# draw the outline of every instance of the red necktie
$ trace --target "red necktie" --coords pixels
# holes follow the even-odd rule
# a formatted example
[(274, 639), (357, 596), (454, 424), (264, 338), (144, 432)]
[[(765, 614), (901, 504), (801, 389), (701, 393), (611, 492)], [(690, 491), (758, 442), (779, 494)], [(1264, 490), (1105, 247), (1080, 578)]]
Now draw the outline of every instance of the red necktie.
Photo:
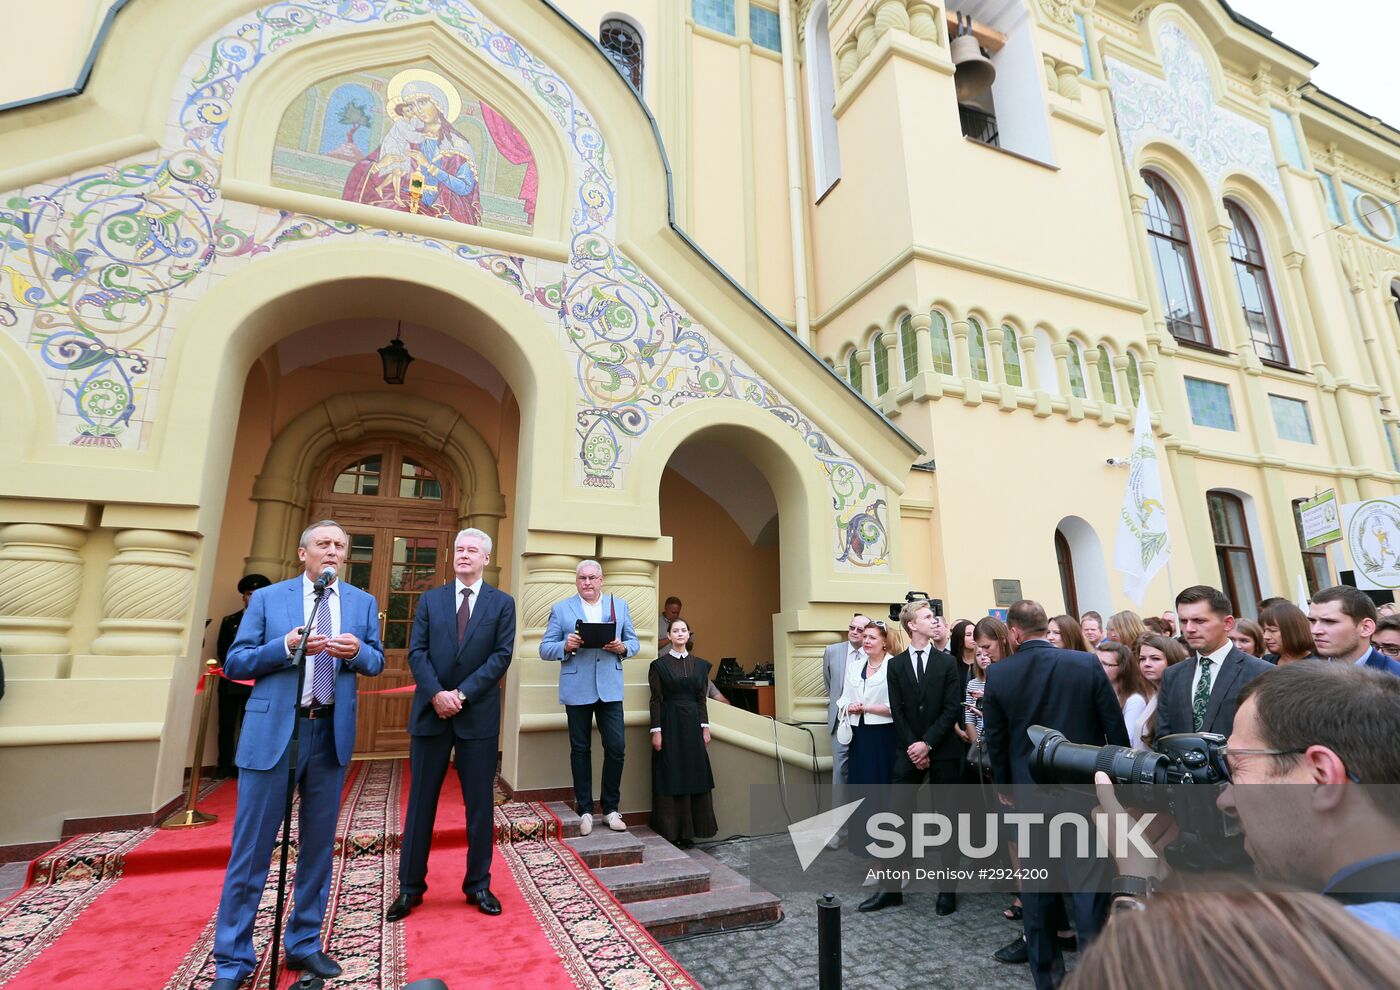
[(457, 642), (459, 647), (464, 640), (469, 623), (471, 611), (470, 602), (472, 589), (468, 587), (463, 589), (461, 600), (457, 612)]

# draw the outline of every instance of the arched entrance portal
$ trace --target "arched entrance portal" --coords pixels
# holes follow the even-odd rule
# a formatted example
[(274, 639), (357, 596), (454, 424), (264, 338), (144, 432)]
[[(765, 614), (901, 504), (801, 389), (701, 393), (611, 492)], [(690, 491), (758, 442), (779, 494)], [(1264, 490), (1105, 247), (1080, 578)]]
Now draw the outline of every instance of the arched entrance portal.
[(245, 383), (220, 544), (225, 551), (216, 564), (216, 587), (233, 587), (239, 574), (258, 572), (276, 580), (296, 574), (295, 549), (299, 533), (311, 521), (332, 517), (347, 530), (351, 547), (343, 579), (377, 598), (386, 660), (382, 676), (361, 685), (356, 746), (357, 757), (405, 756), (411, 693), (381, 693), (413, 685), (406, 659), (413, 618), (420, 593), (452, 577), (451, 548), (455, 532), (468, 526), (485, 531), (496, 545), (484, 578), (493, 584), (509, 583), (510, 535), (504, 485), (513, 490), (521, 419), (514, 394), (494, 367), (474, 350), (424, 326), (407, 326), (419, 354), (406, 385), (392, 386), (382, 382), (373, 346), (385, 330), (381, 320), (344, 320), (302, 329), (283, 339), (256, 362)]
[[(674, 596), (683, 599), (682, 617), (691, 625), (695, 652), (711, 662), (714, 677), (723, 658), (733, 658), (746, 673), (774, 665), (774, 615), (781, 611), (778, 504), (765, 476), (745, 455), (720, 440), (702, 435), (684, 442), (672, 455), (661, 477), (659, 500), (661, 531), (672, 540), (672, 562), (660, 567), (658, 601)], [(775, 713), (775, 692), (772, 684), (728, 690), (730, 702), (767, 716)]]
[[(417, 446), (394, 438), (374, 438), (331, 450), (316, 473), (309, 519), (335, 518), (347, 531), (350, 547), (344, 577), (349, 584), (370, 592), (380, 604), (380, 634), (385, 656), (384, 671), (373, 687), (377, 692), (413, 684), (407, 661), (410, 632), (419, 595), (450, 577), (456, 517), (456, 479), (443, 463)], [(362, 755), (401, 755), (409, 749), (406, 726), (412, 696), (408, 694), (366, 694), (359, 701), (356, 752)]]

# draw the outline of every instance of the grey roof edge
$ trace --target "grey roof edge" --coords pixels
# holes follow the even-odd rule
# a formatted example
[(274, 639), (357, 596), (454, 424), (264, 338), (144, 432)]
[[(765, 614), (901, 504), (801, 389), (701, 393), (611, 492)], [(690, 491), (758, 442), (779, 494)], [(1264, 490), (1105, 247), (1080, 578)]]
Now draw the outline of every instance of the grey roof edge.
[[(806, 342), (801, 340), (779, 319), (695, 242), (693, 238), (677, 223), (675, 213), (674, 177), (657, 121), (641, 96), (633, 90), (632, 94), (650, 125), (666, 178), (668, 224), (673, 232), (726, 282), (754, 307), (788, 340), (824, 371), (842, 383), (853, 396), (872, 412), (913, 451), (920, 456), (926, 453), (921, 446), (896, 425), (847, 381), (835, 372)], [(79, 95), (85, 90), (97, 57), (118, 15), (133, 0), (116, 0), (109, 9), (93, 41), (75, 84), (70, 88), (1, 105), (0, 112)], [(590, 43), (600, 56), (611, 64), (596, 38), (565, 13), (551, 0), (539, 1)]]
[(1315, 67), (1319, 62), (1301, 51), (1278, 39), (1271, 30), (1259, 22), (1235, 11), (1227, 0), (1218, 0), (1219, 5), (1233, 21), (1290, 53), (1302, 59)]

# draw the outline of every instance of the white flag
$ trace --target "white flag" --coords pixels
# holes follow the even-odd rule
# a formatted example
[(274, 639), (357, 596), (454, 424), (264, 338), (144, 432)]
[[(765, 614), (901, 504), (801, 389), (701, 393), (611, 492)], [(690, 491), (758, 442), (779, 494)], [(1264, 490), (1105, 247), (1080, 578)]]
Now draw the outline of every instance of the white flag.
[(1170, 545), (1163, 491), (1145, 392), (1141, 395), (1137, 410), (1129, 477), (1120, 517), (1114, 561), (1114, 568), (1124, 573), (1124, 592), (1140, 607), (1144, 599), (1148, 585), (1170, 557)]

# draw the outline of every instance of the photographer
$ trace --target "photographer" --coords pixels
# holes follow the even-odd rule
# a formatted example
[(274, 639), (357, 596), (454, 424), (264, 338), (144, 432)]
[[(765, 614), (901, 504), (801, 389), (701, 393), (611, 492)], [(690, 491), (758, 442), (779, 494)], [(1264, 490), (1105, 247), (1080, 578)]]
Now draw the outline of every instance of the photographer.
[[(1230, 780), (1216, 803), (1222, 812), (1238, 821), (1257, 874), (1265, 880), (1281, 881), (1320, 892), (1345, 905), (1358, 919), (1400, 938), (1400, 787), (1400, 748), (1400, 681), (1391, 675), (1356, 666), (1304, 660), (1266, 673), (1244, 686), (1224, 757)], [(1160, 854), (1178, 831), (1170, 826), (1147, 831), (1158, 857), (1135, 853), (1119, 857), (1115, 897), (1141, 901), (1171, 870)], [(1124, 831), (1128, 819), (1107, 774), (1095, 774), (1099, 801), (1114, 832)], [(1120, 852), (1116, 835), (1105, 836), (1114, 852)]]

